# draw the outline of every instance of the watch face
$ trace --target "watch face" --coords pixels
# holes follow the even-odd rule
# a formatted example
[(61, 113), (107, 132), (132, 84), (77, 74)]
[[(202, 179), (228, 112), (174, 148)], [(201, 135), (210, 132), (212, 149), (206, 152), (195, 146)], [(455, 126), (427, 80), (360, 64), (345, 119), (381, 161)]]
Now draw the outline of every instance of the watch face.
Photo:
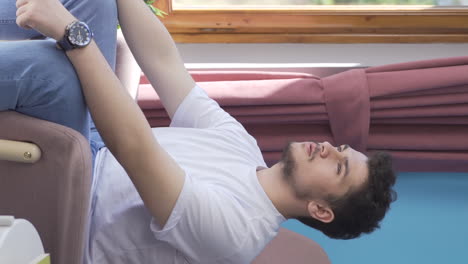
[(81, 47), (88, 45), (90, 43), (92, 36), (92, 34), (89, 28), (85, 23), (81, 22), (77, 22), (77, 23), (72, 24), (69, 30), (68, 38), (71, 44)]

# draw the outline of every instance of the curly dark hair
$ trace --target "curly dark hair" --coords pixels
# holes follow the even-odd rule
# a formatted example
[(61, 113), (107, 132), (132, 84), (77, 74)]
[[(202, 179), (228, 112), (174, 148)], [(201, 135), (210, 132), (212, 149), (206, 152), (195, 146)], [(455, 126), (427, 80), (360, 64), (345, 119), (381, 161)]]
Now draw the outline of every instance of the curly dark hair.
[(321, 231), (330, 238), (341, 239), (350, 239), (358, 237), (363, 233), (370, 233), (381, 226), (378, 225), (388, 210), (391, 202), (395, 201), (397, 197), (396, 193), (392, 188), (395, 182), (396, 177), (392, 167), (392, 158), (387, 152), (375, 152), (369, 158), (367, 162), (369, 174), (367, 181), (358, 188), (349, 191), (340, 197), (333, 197), (331, 196), (326, 199), (334, 213), (335, 219), (329, 223), (325, 223), (311, 217), (301, 217), (296, 219), (304, 224)]

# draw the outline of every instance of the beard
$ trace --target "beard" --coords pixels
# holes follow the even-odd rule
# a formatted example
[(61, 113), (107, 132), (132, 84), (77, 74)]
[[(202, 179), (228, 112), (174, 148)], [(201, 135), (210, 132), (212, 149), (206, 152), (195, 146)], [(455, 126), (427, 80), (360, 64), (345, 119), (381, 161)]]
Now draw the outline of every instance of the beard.
[(296, 162), (292, 154), (291, 147), (291, 146), (293, 142), (289, 142), (284, 148), (282, 154), (281, 161), (283, 165), (282, 170), (284, 179), (288, 182), (289, 182), (290, 184), (294, 177), (293, 176), (294, 171), (296, 167)]
[(283, 150), (281, 160), (282, 166), (283, 178), (293, 191), (295, 196), (299, 199), (304, 199), (307, 195), (308, 194), (304, 191), (299, 189), (298, 185), (295, 178), (295, 174), (294, 174), (297, 164), (296, 160), (293, 156), (291, 147), (293, 142), (289, 142), (285, 147)]
[[(293, 191), (295, 195), (298, 199), (304, 199), (309, 196), (309, 191), (299, 187), (299, 185), (296, 180), (295, 170), (297, 166), (297, 162), (294, 157), (292, 151), (292, 143), (294, 142), (289, 142), (284, 148), (282, 154), (281, 160), (282, 166), (282, 170), (283, 178)], [(320, 147), (316, 147), (314, 151), (311, 156), (312, 161), (320, 151)], [(318, 144), (317, 141), (313, 143)]]

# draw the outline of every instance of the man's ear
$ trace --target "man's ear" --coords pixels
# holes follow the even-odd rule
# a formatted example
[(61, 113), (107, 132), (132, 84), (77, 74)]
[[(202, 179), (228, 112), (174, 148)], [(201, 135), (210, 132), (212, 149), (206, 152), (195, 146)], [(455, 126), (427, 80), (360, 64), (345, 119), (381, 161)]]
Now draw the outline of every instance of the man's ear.
[(321, 201), (309, 201), (307, 206), (308, 210), (310, 216), (316, 219), (325, 223), (329, 223), (333, 221), (334, 219), (334, 215), (333, 211), (325, 202)]

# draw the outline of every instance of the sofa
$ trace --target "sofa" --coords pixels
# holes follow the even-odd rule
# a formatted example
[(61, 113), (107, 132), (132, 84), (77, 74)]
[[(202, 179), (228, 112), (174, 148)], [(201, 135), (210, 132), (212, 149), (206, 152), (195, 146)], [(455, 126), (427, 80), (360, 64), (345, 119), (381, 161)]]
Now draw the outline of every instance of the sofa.
[[(402, 63), (364, 68), (353, 69), (327, 76), (320, 76), (299, 72), (242, 71), (234, 70), (203, 70), (191, 71), (192, 75), (199, 85), (229, 113), (242, 123), (247, 130), (256, 138), (267, 164), (271, 165), (278, 161), (285, 145), (289, 141), (327, 141), (334, 145), (348, 144), (356, 150), (367, 154), (374, 151), (383, 150), (392, 154), (396, 171), (421, 172), (468, 172), (468, 141), (466, 137), (468, 130), (468, 57), (454, 57)], [(169, 119), (159, 99), (146, 78), (142, 75), (140, 84), (138, 101), (150, 124), (155, 127), (169, 124)]]

